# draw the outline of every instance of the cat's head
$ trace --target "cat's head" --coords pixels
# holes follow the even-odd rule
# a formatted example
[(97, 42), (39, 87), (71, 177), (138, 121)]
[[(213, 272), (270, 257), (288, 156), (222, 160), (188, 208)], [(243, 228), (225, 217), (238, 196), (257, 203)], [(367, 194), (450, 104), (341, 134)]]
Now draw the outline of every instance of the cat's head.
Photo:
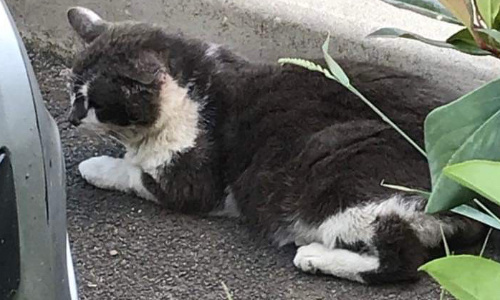
[[(175, 81), (169, 75), (162, 56), (165, 52), (163, 40), (165, 35), (161, 29), (150, 25), (139, 23), (112, 23), (104, 20), (91, 10), (85, 8), (77, 7), (68, 10), (68, 20), (72, 27), (85, 43), (86, 47), (75, 58), (72, 67), (71, 78), (69, 83), (71, 106), (69, 120), (73, 125), (85, 127), (94, 130), (113, 134), (120, 139), (132, 138), (139, 131), (155, 126), (161, 117), (165, 101), (174, 101), (177, 99), (164, 99), (169, 97), (182, 96), (182, 91), (172, 89), (171, 85), (175, 85)], [(169, 95), (164, 91), (173, 91), (173, 95)]]

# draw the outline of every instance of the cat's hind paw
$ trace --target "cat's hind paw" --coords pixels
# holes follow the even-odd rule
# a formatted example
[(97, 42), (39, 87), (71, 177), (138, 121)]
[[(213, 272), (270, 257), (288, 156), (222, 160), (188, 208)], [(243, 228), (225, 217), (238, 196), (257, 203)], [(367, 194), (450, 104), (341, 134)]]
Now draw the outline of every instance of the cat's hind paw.
[(320, 267), (320, 266), (325, 255), (325, 251), (326, 252), (330, 251), (326, 247), (321, 244), (317, 243), (310, 243), (312, 244), (302, 246), (297, 249), (297, 252), (293, 261), (294, 265), (301, 270), (308, 273), (316, 273)]

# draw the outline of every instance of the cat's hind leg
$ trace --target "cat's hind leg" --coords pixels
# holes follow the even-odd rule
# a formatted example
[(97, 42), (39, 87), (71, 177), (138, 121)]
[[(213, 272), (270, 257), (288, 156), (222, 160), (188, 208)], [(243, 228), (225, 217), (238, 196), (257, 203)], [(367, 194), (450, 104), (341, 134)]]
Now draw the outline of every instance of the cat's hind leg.
[[(325, 246), (325, 244), (315, 243), (299, 247), (293, 263), (303, 271), (313, 273), (319, 272), (363, 283), (383, 283), (414, 280), (418, 278), (417, 269), (425, 260), (427, 256), (426, 249), (407, 223), (395, 214), (378, 217), (371, 225), (373, 230), (371, 238), (365, 241), (363, 235), (354, 243), (344, 243), (341, 236), (337, 237), (334, 245)], [(350, 236), (351, 241), (356, 237)], [(354, 223), (349, 226), (356, 226)], [(354, 232), (355, 228), (350, 228)]]
[(327, 219), (316, 229), (314, 242), (298, 248), (294, 261), (295, 266), (304, 271), (313, 273), (318, 272), (369, 284), (376, 284), (417, 280), (419, 275), (417, 269), (429, 258), (431, 250), (441, 246), (442, 238), (440, 228), (442, 227), (448, 241), (460, 240), (465, 243), (472, 243), (481, 238), (482, 226), (463, 217), (447, 215), (426, 215), (423, 210), (426, 200), (415, 197), (407, 197), (395, 196), (386, 200), (367, 204), (357, 207), (349, 208)]
[(106, 156), (100, 156), (88, 159), (80, 163), (78, 167), (81, 176), (89, 183), (99, 188), (103, 189), (116, 190), (124, 192), (132, 192), (136, 194), (140, 197), (152, 201), (157, 202), (157, 200), (144, 186), (142, 180), (142, 170), (138, 167), (123, 159)]

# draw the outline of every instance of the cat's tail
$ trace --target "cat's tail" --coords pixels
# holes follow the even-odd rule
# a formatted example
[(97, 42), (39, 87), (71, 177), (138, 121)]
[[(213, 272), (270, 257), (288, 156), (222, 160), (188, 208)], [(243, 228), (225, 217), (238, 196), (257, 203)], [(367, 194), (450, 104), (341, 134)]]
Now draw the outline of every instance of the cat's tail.
[(430, 215), (424, 213), (425, 200), (415, 196), (407, 197), (396, 195), (386, 200), (374, 202), (360, 206), (347, 209), (342, 212), (330, 217), (317, 228), (317, 238), (315, 242), (299, 247), (294, 262), (297, 267), (308, 272), (320, 272), (368, 284), (375, 284), (414, 280), (418, 278), (417, 269), (429, 259), (434, 251), (442, 246), (442, 240), (441, 227), (452, 250), (456, 246), (468, 246), (476, 243), (484, 237), (485, 228), (481, 224), (461, 216), (449, 213)]

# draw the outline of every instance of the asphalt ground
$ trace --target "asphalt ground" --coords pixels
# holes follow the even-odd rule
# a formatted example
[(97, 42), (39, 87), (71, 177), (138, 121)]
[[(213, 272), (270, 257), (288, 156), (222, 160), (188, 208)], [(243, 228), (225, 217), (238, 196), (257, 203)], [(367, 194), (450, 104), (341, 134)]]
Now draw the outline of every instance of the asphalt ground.
[(292, 262), (295, 250), (292, 246), (279, 249), (264, 240), (256, 238), (245, 224), (237, 219), (191, 216), (171, 212), (133, 196), (111, 191), (100, 190), (84, 182), (77, 172), (78, 163), (92, 156), (103, 155), (117, 156), (123, 153), (121, 147), (111, 141), (89, 136), (72, 127), (66, 120), (69, 103), (65, 85), (65, 61), (45, 49), (41, 49), (28, 43), (29, 52), (47, 107), (59, 126), (65, 158), (67, 175), (67, 206), (68, 228), (77, 275), (80, 299), (121, 299), (125, 300), (148, 299), (227, 299), (221, 285), (222, 281), (228, 286), (235, 300), (272, 299), (361, 299), (365, 300), (400, 299), (439, 299), (440, 288), (429, 278), (425, 277), (417, 283), (374, 287), (366, 286), (326, 276), (304, 274), (295, 269)]

